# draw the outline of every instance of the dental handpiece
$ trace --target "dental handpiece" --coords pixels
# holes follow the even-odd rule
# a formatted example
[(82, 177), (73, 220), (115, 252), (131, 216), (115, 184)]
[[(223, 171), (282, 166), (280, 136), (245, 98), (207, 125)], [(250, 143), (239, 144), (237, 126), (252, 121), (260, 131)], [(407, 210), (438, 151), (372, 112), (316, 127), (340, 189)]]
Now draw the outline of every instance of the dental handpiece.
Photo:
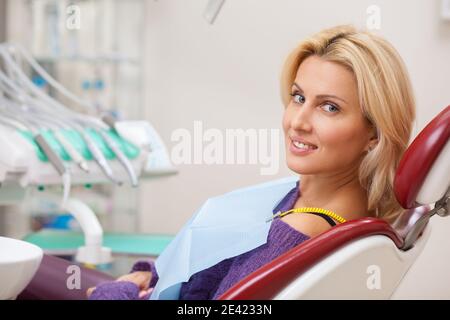
[(60, 143), (69, 155), (74, 162), (84, 171), (88, 173), (89, 173), (89, 167), (87, 163), (82, 156), (71, 143), (67, 141), (63, 134), (62, 134), (57, 130), (53, 130), (53, 133), (56, 138)]
[(100, 129), (99, 131), (101, 135), (107, 144), (108, 146), (115, 154), (120, 163), (123, 165), (129, 176), (131, 184), (134, 188), (138, 186), (138, 181), (137, 176), (133, 167), (131, 163), (125, 155), (120, 149), (116, 142), (111, 139), (104, 131)]
[(113, 172), (102, 152), (89, 135), (84, 132), (84, 130), (79, 131), (84, 139), (89, 150), (93, 156), (94, 160), (97, 162), (104, 173), (107, 177), (107, 178), (118, 185), (122, 185), (122, 182), (118, 180), (113, 176)]
[(67, 170), (66, 166), (64, 164), (62, 159), (55, 153), (41, 133), (37, 133), (34, 137), (34, 139), (39, 146), (47, 157), (50, 162), (55, 168), (60, 175), (63, 175)]
[[(43, 152), (47, 157), (49, 161), (57, 171), (61, 176), (68, 171), (62, 160), (53, 150), (45, 139), (40, 132), (36, 131), (29, 126), (23, 125), (19, 125), (15, 120), (3, 118), (0, 118), (0, 122), (5, 125), (12, 127), (14, 127), (19, 130), (28, 129), (32, 132), (33, 138)], [(16, 118), (12, 114), (11, 117)]]
[(52, 123), (55, 128), (52, 128), (52, 132), (57, 141), (63, 146), (64, 150), (68, 153), (70, 157), (81, 169), (87, 173), (89, 173), (89, 167), (87, 163), (83, 157), (73, 145), (67, 139), (61, 132), (60, 129), (64, 129), (65, 123), (63, 126), (62, 122), (54, 118), (52, 118), (44, 114), (39, 114), (35, 113), (33, 116), (41, 119), (47, 122)]
[(38, 144), (50, 162), (61, 176), (63, 181), (63, 198), (62, 203), (64, 207), (64, 205), (68, 199), (70, 193), (71, 177), (70, 172), (63, 162), (63, 161), (50, 146), (41, 133), (37, 133), (34, 137), (35, 142)]

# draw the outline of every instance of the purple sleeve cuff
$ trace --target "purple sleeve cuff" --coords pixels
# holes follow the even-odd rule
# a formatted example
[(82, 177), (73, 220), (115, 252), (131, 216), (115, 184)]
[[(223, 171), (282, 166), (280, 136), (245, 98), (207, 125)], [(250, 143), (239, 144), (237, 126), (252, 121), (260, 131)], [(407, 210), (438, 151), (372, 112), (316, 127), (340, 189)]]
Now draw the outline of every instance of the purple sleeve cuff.
[[(139, 289), (137, 285), (131, 282), (127, 281), (115, 281), (111, 282), (106, 282), (98, 285), (89, 298), (89, 300), (139, 300)], [(134, 264), (132, 268), (131, 272), (142, 271), (148, 271), (152, 273), (151, 281), (150, 282), (149, 287), (152, 288), (155, 286), (159, 278), (155, 266), (154, 261), (151, 260), (147, 261), (139, 261)]]
[(106, 282), (98, 285), (91, 295), (90, 294), (89, 300), (139, 300), (139, 289), (137, 285), (131, 282), (125, 281), (120, 281), (118, 282)]
[(151, 272), (152, 274), (151, 280), (149, 286), (149, 288), (153, 288), (156, 284), (159, 278), (156, 269), (155, 264), (153, 260), (148, 260), (143, 261), (139, 261), (134, 264), (130, 272), (130, 273), (138, 271), (144, 271)]

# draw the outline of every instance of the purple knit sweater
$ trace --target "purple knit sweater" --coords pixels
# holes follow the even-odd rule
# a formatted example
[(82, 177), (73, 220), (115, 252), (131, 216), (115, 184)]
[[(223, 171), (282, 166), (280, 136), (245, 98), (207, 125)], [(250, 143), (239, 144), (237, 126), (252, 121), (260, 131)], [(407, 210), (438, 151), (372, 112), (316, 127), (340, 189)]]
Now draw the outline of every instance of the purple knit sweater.
[[(226, 259), (209, 268), (192, 275), (188, 282), (184, 282), (181, 287), (179, 300), (201, 300), (216, 299), (227, 290), (246, 276), (302, 242), (310, 238), (309, 237), (293, 228), (286, 223), (279, 219), (275, 219), (272, 223), (268, 235), (268, 239), (266, 243), (252, 250), (240, 255)], [(98, 285), (96, 289), (89, 298), (91, 300), (137, 300), (139, 292), (138, 286), (130, 282), (123, 281), (121, 282), (109, 282)], [(287, 195), (282, 199), (273, 212), (283, 211), (291, 209), (300, 195), (299, 184), (297, 181), (296, 187), (289, 191)], [(151, 271), (153, 276), (149, 287), (154, 287), (159, 279), (153, 261), (139, 261), (133, 267), (131, 272), (138, 271)]]

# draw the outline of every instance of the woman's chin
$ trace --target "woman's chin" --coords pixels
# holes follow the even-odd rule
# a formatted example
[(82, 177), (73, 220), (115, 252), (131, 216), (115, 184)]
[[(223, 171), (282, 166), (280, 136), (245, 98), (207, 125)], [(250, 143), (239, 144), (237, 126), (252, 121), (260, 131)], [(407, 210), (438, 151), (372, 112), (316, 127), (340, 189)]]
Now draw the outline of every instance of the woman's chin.
[(298, 160), (294, 161), (289, 161), (289, 158), (287, 161), (287, 165), (290, 170), (295, 172), (298, 174), (302, 174), (306, 175), (308, 174), (312, 174), (314, 170), (307, 164), (305, 163), (306, 164), (299, 163), (299, 161)]

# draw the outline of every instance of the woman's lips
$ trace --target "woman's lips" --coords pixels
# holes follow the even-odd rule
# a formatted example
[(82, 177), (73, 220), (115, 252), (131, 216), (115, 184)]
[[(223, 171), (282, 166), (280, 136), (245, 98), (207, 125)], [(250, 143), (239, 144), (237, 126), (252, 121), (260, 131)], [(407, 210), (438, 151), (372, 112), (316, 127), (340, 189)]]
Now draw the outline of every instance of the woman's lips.
[(289, 151), (295, 155), (299, 155), (299, 156), (303, 155), (307, 155), (317, 150), (317, 148), (315, 145), (314, 148), (303, 149), (298, 147), (294, 145), (294, 142), (291, 138), (289, 145)]
[(298, 136), (289, 136), (290, 139), (295, 142), (302, 143), (307, 145), (312, 146), (315, 148), (317, 148), (317, 146), (311, 142)]

